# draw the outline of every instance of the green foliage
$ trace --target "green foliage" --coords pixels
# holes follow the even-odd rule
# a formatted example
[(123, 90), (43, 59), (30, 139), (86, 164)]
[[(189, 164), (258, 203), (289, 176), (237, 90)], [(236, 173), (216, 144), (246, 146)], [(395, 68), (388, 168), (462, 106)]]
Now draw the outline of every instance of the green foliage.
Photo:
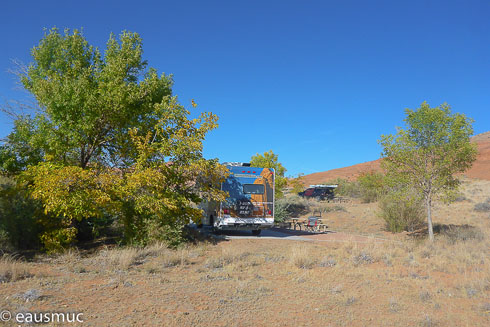
[(387, 173), (389, 179), (399, 184), (407, 185), (416, 190), (424, 200), (427, 211), (427, 219), (430, 239), (433, 240), (433, 233), (431, 212), (432, 200), (437, 197), (450, 201), (460, 184), (454, 174), (461, 173), (469, 169), (476, 158), (476, 145), (470, 143), (470, 137), (473, 133), (472, 120), (459, 113), (452, 114), (449, 105), (445, 104), (432, 108), (425, 102), (416, 110), (406, 109), (406, 129), (398, 128), (397, 135), (382, 135), (380, 142), (383, 148), (383, 158), (382, 165)]
[(290, 217), (297, 217), (302, 214), (307, 213), (310, 207), (310, 203), (305, 199), (297, 195), (289, 195), (291, 196), (286, 196), (280, 199), (276, 200), (275, 205), (275, 221), (280, 222), (285, 220)]
[(300, 173), (296, 178), (292, 178), (288, 180), (289, 185), (291, 188), (291, 193), (293, 194), (297, 194), (303, 191), (304, 189), (304, 185), (303, 178), (302, 178), (304, 174)]
[(0, 190), (0, 249), (7, 250), (5, 249), (20, 250), (39, 247), (39, 235), (42, 231), (41, 227), (37, 222), (37, 217), (43, 217), (42, 208), (39, 202), (28, 198), (25, 189), (16, 184), (12, 179), (1, 177)]
[(172, 96), (172, 76), (160, 75), (142, 59), (142, 41), (137, 33), (123, 32), (117, 39), (111, 34), (104, 53), (89, 44), (78, 30), (66, 30), (62, 36), (57, 29), (50, 29), (32, 52), (33, 61), (21, 83), (35, 96), (40, 108), (35, 117), (21, 116), (5, 143), (0, 149), (0, 163), (5, 171), (19, 173), (31, 200), (40, 202), (44, 210), (43, 215), (34, 217), (42, 229), (41, 240), (47, 251), (54, 252), (75, 243), (80, 228), (102, 226), (115, 218), (123, 228), (125, 242), (144, 245), (153, 240), (165, 240), (174, 245), (183, 240), (182, 227), (191, 220), (198, 221), (202, 213), (196, 206), (202, 199), (215, 200), (224, 199), (225, 193), (214, 187), (226, 178), (226, 169), (213, 160), (205, 160), (202, 156), (202, 143), (207, 133), (218, 126), (218, 117), (209, 112), (196, 115), (179, 104), (176, 96)]
[(385, 186), (384, 175), (380, 173), (372, 171), (373, 172), (364, 173), (359, 176), (357, 180), (358, 184), (359, 184), (362, 201), (366, 203), (375, 202), (381, 198), (385, 192)]
[(382, 198), (379, 204), (380, 210), (380, 215), (385, 221), (387, 230), (392, 232), (411, 231), (415, 230), (423, 226), (424, 220), (424, 212), (423, 201), (417, 193), (409, 189), (402, 189), (396, 190), (392, 189), (389, 193)]
[(36, 140), (36, 145), (48, 159), (66, 165), (72, 165), (84, 168), (91, 163), (104, 163), (114, 165), (132, 164), (131, 153), (134, 149), (126, 134), (130, 128), (138, 127), (144, 133), (152, 129), (161, 117), (155, 112), (155, 106), (167, 102), (171, 94), (172, 78), (164, 75), (158, 76), (155, 70), (151, 68), (147, 69), (147, 62), (142, 60), (142, 40), (137, 33), (123, 32), (117, 40), (112, 34), (106, 45), (106, 50), (103, 55), (96, 47), (90, 46), (79, 30), (72, 31), (66, 30), (64, 36), (55, 28), (45, 33), (44, 38), (31, 51), (34, 62), (30, 64), (26, 75), (22, 77), (22, 82), (26, 89), (34, 95), (41, 109), (33, 121), (32, 138)]
[(36, 130), (36, 122), (29, 116), (21, 116), (16, 120), (14, 122), (14, 128), (0, 147), (0, 172), (6, 175), (14, 175), (26, 169), (27, 166), (36, 164), (42, 161), (44, 155), (42, 150), (37, 144), (39, 140), (35, 138)]
[(356, 181), (350, 181), (346, 179), (338, 178), (334, 180), (333, 180), (324, 184), (329, 185), (338, 185), (338, 187), (334, 190), (335, 196), (342, 196), (354, 198), (359, 198), (361, 195), (361, 190), (358, 182)]
[(69, 227), (75, 219), (79, 221), (87, 217), (100, 217), (104, 214), (104, 210), (109, 208), (112, 204), (110, 195), (108, 193), (114, 179), (110, 171), (104, 172), (97, 169), (84, 169), (74, 166), (64, 166), (58, 165), (48, 162), (44, 162), (30, 168), (23, 174), (23, 178), (30, 183), (29, 187), (31, 197), (42, 202), (46, 214), (49, 214), (56, 217), (62, 217), (62, 223)]
[[(140, 135), (137, 129), (130, 130), (129, 136), (134, 143), (137, 154), (134, 165), (130, 168), (116, 170), (98, 166), (87, 168), (57, 165), (49, 162), (30, 167), (23, 175), (24, 180), (29, 183), (30, 195), (43, 203), (45, 211), (51, 218), (42, 222), (48, 232), (42, 239), (46, 248), (53, 251), (62, 246), (72, 244), (74, 235), (66, 230), (86, 218), (102, 219), (109, 214), (118, 217), (124, 228), (124, 237), (127, 243), (144, 245), (154, 240), (168, 241), (173, 244), (182, 240), (182, 227), (192, 220), (197, 222), (203, 213), (192, 204), (200, 202), (202, 198), (224, 200), (225, 193), (212, 186), (219, 184), (226, 176), (226, 169), (215, 160), (206, 160), (200, 157), (200, 148), (207, 129), (214, 128), (213, 118), (205, 115), (202, 119), (194, 119), (190, 121), (181, 117), (182, 121), (166, 121), (162, 119), (153, 134)], [(162, 160), (166, 157), (171, 157), (170, 163)], [(189, 113), (183, 110), (184, 116)], [(62, 233), (53, 232), (59, 229)]]
[(46, 232), (41, 235), (41, 240), (47, 253), (57, 253), (62, 252), (66, 249), (74, 245), (76, 241), (77, 233), (77, 229), (74, 227), (62, 227)]
[(275, 169), (275, 195), (276, 199), (280, 199), (284, 196), (283, 189), (287, 186), (288, 182), (287, 178), (284, 176), (286, 171), (284, 167), (278, 160), (278, 155), (274, 154), (272, 150), (270, 150), (262, 155), (258, 153), (251, 158), (250, 164), (255, 167), (267, 168), (271, 168)]

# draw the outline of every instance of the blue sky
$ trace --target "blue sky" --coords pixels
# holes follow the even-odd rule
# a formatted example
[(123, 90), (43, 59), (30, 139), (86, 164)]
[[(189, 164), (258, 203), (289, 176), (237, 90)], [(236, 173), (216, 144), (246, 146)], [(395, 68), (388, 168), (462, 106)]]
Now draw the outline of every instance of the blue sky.
[[(273, 150), (288, 170), (287, 175), (317, 172), (377, 159), (381, 150), (377, 143), (380, 135), (395, 132), (395, 127), (403, 124), (404, 108), (416, 108), (426, 99), (432, 107), (447, 101), (455, 112), (461, 112), (474, 119), (475, 134), (490, 130), (490, 1), (480, 1), (253, 1), (29, 1), (3, 1), (0, 5), (0, 100), (23, 98), (25, 94), (15, 89), (15, 78), (6, 71), (12, 67), (11, 58), (30, 63), (30, 50), (43, 37), (43, 28), (83, 28), (85, 36), (90, 43), (103, 49), (111, 31), (118, 34), (123, 30), (138, 32), (144, 40), (144, 58), (160, 72), (174, 73), (174, 92), (183, 104), (190, 108), (190, 100), (195, 98), (199, 110), (215, 112), (220, 118), (220, 127), (209, 134), (205, 143), (204, 155), (209, 158), (217, 157), (222, 161), (248, 161), (253, 154)], [(7, 136), (13, 124), (3, 115), (0, 124), (0, 137)]]

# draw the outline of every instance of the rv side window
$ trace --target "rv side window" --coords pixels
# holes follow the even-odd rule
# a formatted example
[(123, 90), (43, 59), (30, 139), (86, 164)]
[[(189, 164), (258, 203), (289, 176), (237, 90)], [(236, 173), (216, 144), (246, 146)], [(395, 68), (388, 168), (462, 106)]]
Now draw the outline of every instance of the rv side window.
[(264, 185), (260, 184), (244, 184), (243, 187), (243, 192), (246, 194), (264, 194)]

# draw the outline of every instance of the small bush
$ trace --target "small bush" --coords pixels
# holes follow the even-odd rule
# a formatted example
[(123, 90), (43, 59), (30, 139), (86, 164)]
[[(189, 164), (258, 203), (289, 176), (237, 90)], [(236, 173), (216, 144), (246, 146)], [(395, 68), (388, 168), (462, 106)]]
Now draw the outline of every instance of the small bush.
[(475, 211), (482, 212), (490, 212), (490, 198), (486, 198), (488, 199), (484, 202), (479, 203), (475, 204), (474, 209)]
[(297, 195), (292, 195), (277, 200), (275, 203), (275, 221), (281, 222), (285, 220), (291, 216), (298, 216), (302, 214), (307, 213), (310, 207), (310, 203), (305, 199)]
[(396, 313), (400, 311), (400, 306), (394, 297), (389, 300), (389, 308), (391, 312)]
[(68, 228), (64, 228), (56, 229), (52, 231), (44, 233), (41, 237), (41, 240), (47, 253), (60, 253), (72, 246), (76, 243), (77, 231), (73, 226)]
[(380, 215), (385, 221), (387, 230), (392, 232), (411, 231), (418, 229), (424, 225), (425, 216), (424, 207), (421, 200), (412, 192), (402, 191), (397, 191), (387, 195), (381, 200), (379, 205), (380, 209)]
[(455, 195), (454, 202), (461, 202), (470, 200), (464, 195), (465, 194), (459, 193)]
[(292, 264), (299, 268), (304, 269), (310, 269), (314, 267), (316, 263), (316, 260), (309, 252), (305, 247), (294, 247), (291, 252), (291, 256), (290, 259)]
[(347, 299), (345, 304), (348, 306), (353, 304), (357, 302), (359, 300), (355, 297), (352, 296)]
[(424, 291), (420, 293), (419, 296), (422, 302), (428, 302), (430, 301), (432, 297), (430, 293), (426, 291)]
[(21, 187), (17, 186), (13, 180), (2, 177), (0, 181), (0, 249), (6, 250), (17, 249), (31, 249), (39, 247), (39, 235), (41, 231), (41, 227), (36, 220), (36, 217), (42, 216), (42, 209), (39, 203), (29, 198), (26, 191)]
[(357, 180), (359, 184), (362, 201), (365, 203), (376, 202), (381, 198), (385, 191), (385, 186), (384, 175), (373, 171), (374, 172), (365, 173), (359, 176)]
[(338, 262), (334, 259), (330, 257), (326, 257), (328, 258), (324, 258), (319, 264), (320, 267), (334, 267), (337, 263)]
[(17, 295), (17, 297), (27, 302), (33, 302), (42, 298), (44, 298), (43, 297), (40, 291), (36, 289), (31, 289), (23, 293)]
[(373, 257), (369, 254), (364, 252), (362, 252), (358, 255), (353, 257), (353, 262), (355, 266), (357, 266), (365, 264), (370, 264), (374, 262), (374, 261)]
[(361, 197), (361, 189), (358, 181), (350, 181), (346, 179), (337, 178), (337, 179), (327, 183), (328, 184), (335, 184), (339, 186), (334, 190), (335, 196), (344, 196), (353, 198), (357, 198)]
[(473, 226), (467, 225), (434, 225), (434, 231), (445, 237), (452, 244), (459, 242), (465, 242), (471, 240), (481, 241), (484, 239), (484, 235), (482, 231), (478, 228)]

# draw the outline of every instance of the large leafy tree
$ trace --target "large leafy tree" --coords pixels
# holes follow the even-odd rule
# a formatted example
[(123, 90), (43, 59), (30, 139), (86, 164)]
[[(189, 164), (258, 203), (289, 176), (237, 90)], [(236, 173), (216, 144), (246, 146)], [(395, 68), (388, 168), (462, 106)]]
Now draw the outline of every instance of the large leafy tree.
[(35, 119), (37, 130), (31, 142), (44, 151), (45, 156), (51, 160), (84, 168), (91, 162), (98, 162), (114, 166), (130, 165), (133, 161), (134, 153), (127, 136), (129, 129), (135, 127), (144, 132), (151, 130), (160, 118), (156, 113), (155, 107), (169, 101), (171, 94), (172, 78), (163, 74), (159, 76), (155, 69), (147, 68), (147, 62), (142, 59), (142, 40), (138, 34), (124, 31), (117, 40), (113, 34), (108, 40), (104, 54), (98, 49), (90, 45), (79, 30), (70, 31), (66, 30), (63, 36), (56, 28), (46, 32), (39, 45), (32, 49), (33, 62), (28, 67), (27, 72), (22, 78), (22, 82), (26, 89), (33, 94), (41, 108)]
[(214, 160), (205, 160), (202, 156), (202, 142), (209, 131), (217, 127), (217, 116), (209, 112), (202, 113), (192, 120), (190, 111), (178, 103), (177, 97), (172, 95), (172, 77), (159, 74), (142, 59), (142, 40), (137, 33), (124, 32), (117, 38), (111, 34), (103, 54), (89, 44), (80, 31), (65, 30), (63, 35), (56, 29), (48, 30), (38, 45), (32, 49), (33, 60), (22, 79), (24, 87), (33, 94), (40, 108), (34, 117), (24, 116), (16, 123), (16, 128), (2, 147), (2, 166), (9, 171), (24, 171), (22, 178), (29, 186), (31, 197), (41, 201), (48, 217), (41, 222), (47, 232), (41, 237), (44, 244), (56, 249), (70, 244), (76, 235), (77, 221), (111, 215), (119, 218), (125, 229), (125, 236), (129, 242), (145, 243), (152, 238), (159, 238), (169, 229), (176, 235), (184, 224), (200, 218), (200, 211), (194, 207), (204, 197), (220, 199), (224, 194), (211, 187), (225, 177), (225, 170)]
[(267, 151), (262, 154), (257, 153), (256, 155), (252, 156), (251, 161), (251, 165), (256, 167), (267, 168), (275, 168), (275, 195), (277, 199), (283, 197), (283, 190), (287, 185), (287, 178), (283, 175), (285, 175), (286, 169), (278, 160), (278, 155), (274, 154), (272, 150)]
[(431, 210), (434, 199), (439, 197), (449, 201), (459, 185), (459, 181), (455, 174), (464, 172), (471, 167), (472, 163), (476, 160), (477, 150), (475, 145), (470, 142), (470, 137), (473, 133), (472, 120), (459, 113), (451, 113), (450, 106), (445, 103), (437, 107), (432, 108), (424, 101), (417, 110), (406, 109), (406, 129), (398, 128), (396, 135), (382, 135), (380, 142), (383, 148), (383, 165), (387, 173), (387, 179), (405, 187), (415, 189), (424, 200), (427, 212), (427, 219), (429, 238), (433, 240), (432, 214)]

